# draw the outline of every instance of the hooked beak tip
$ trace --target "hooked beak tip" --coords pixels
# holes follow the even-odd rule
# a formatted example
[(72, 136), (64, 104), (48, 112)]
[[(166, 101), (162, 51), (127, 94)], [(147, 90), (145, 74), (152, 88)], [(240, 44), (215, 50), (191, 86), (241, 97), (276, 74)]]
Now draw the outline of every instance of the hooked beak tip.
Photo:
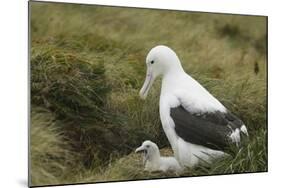
[(142, 100), (145, 100), (146, 99), (146, 95), (141, 92), (140, 91), (139, 95)]

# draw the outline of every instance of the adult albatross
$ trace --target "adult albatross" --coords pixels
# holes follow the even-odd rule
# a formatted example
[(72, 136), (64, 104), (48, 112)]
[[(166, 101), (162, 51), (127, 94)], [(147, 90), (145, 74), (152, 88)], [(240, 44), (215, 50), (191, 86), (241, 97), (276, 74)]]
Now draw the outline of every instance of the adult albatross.
[(202, 86), (195, 80), (185, 72), (177, 55), (173, 50), (166, 46), (160, 45), (151, 49), (146, 58), (147, 73), (145, 81), (140, 91), (141, 98), (145, 99), (156, 77), (162, 76), (162, 82), (160, 100), (160, 117), (163, 129), (170, 143), (176, 158), (182, 166), (186, 166), (191, 167), (197, 164), (200, 160), (209, 161), (214, 158), (223, 156), (225, 147), (232, 143), (238, 146), (241, 140), (242, 135), (248, 135), (247, 128), (241, 120), (229, 111), (213, 96)]

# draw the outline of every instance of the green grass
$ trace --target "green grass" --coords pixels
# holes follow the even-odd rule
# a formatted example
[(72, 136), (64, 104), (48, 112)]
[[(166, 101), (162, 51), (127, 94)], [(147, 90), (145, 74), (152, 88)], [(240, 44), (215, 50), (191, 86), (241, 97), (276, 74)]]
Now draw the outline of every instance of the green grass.
[(30, 134), (31, 140), (31, 145), (30, 149), (32, 154), (31, 155), (31, 173), (32, 185), (57, 184), (61, 183), (60, 180), (65, 178), (64, 176), (70, 168), (69, 167), (74, 165), (75, 160), (76, 161), (74, 153), (70, 152), (70, 147), (67, 143), (67, 139), (59, 129), (60, 122), (56, 121), (52, 113), (45, 109), (38, 107), (32, 107), (31, 120), (31, 130)]
[[(230, 148), (232, 155), (222, 160), (218, 160), (211, 164), (203, 164), (192, 169), (187, 169), (179, 176), (190, 176), (263, 171), (267, 171), (267, 122), (266, 79), (267, 75), (266, 48), (266, 18), (234, 15), (210, 14), (168, 11), (157, 11), (145, 9), (132, 9), (32, 2), (31, 7), (31, 185), (37, 185), (109, 181), (166, 177), (174, 177), (175, 174), (152, 173), (144, 172), (141, 158), (133, 152), (144, 140), (153, 140), (163, 151), (170, 151), (170, 147), (160, 123), (158, 106), (160, 90), (160, 79), (156, 80), (147, 100), (143, 101), (139, 98), (138, 93), (143, 83), (145, 75), (145, 56), (152, 47), (159, 44), (167, 45), (174, 49), (180, 58), (185, 70), (205, 87), (229, 109), (240, 117), (248, 127), (250, 138), (241, 149)], [(260, 70), (255, 73), (256, 63)]]

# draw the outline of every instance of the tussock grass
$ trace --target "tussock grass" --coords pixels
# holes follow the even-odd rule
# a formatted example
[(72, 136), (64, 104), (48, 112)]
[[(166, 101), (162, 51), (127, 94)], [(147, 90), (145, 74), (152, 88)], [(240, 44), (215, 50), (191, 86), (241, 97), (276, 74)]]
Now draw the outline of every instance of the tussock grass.
[[(64, 45), (49, 40), (39, 41), (35, 41), (32, 48), (31, 67), (31, 81), (32, 105), (40, 106), (50, 110), (54, 113), (57, 119), (63, 122), (60, 128), (68, 138), (71, 138), (70, 144), (72, 145), (73, 150), (81, 154), (85, 167), (89, 168), (93, 165), (96, 166), (108, 160), (111, 155), (120, 155), (125, 154), (131, 151), (133, 145), (138, 145), (145, 135), (151, 135), (150, 138), (155, 138), (157, 131), (152, 123), (159, 122), (157, 110), (152, 114), (147, 114), (143, 117), (140, 111), (135, 111), (135, 109), (142, 108), (142, 101), (139, 100), (137, 88), (133, 97), (130, 92), (135, 81), (130, 82), (129, 76), (120, 71), (125, 67), (121, 67), (115, 72), (111, 71), (112, 75), (123, 78), (119, 82), (118, 88), (115, 85), (116, 80), (109, 80), (112, 78), (106, 78), (105, 63), (101, 58), (104, 54), (99, 48), (94, 50), (98, 57), (89, 59), (79, 55), (80, 49), (76, 51), (76, 44), (75, 40), (68, 40), (64, 39)], [(150, 123), (145, 130), (141, 126), (145, 121)], [(101, 37), (97, 36), (97, 44)], [(81, 39), (81, 46), (85, 45)], [(115, 93), (109, 91), (115, 89)], [(127, 90), (128, 94), (123, 92)], [(156, 100), (155, 107), (157, 109)], [(61, 39), (54, 39), (55, 41)]]
[(74, 165), (75, 158), (73, 154), (70, 149), (65, 137), (63, 136), (63, 132), (58, 129), (58, 123), (52, 113), (42, 108), (36, 107), (32, 107), (31, 118), (31, 126), (30, 139), (31, 137), (30, 149), (31, 153), (30, 158), (31, 185), (39, 185), (50, 184), (51, 181), (54, 184), (59, 184), (63, 178), (70, 169), (69, 166)]
[[(242, 16), (147, 10), (44, 3), (32, 2), (31, 7), (31, 119), (31, 181), (33, 185), (111, 181), (181, 176), (189, 176), (262, 171), (267, 171), (267, 146), (266, 139), (267, 133), (266, 68), (266, 19), (262, 17), (248, 17)], [(248, 128), (250, 137), (241, 149), (229, 148), (231, 155), (224, 159), (215, 161), (211, 164), (203, 164), (192, 169), (186, 169), (181, 175), (144, 172), (141, 156), (134, 154), (134, 150), (145, 140), (151, 140), (157, 144), (163, 153), (170, 151), (170, 146), (161, 126), (158, 106), (160, 90), (160, 79), (156, 80), (147, 100), (142, 101), (137, 94), (143, 83), (145, 75), (145, 57), (150, 48), (159, 44), (168, 45), (176, 51), (186, 72), (195, 78), (227, 107), (244, 121)]]
[(102, 120), (104, 113), (102, 109), (108, 89), (104, 75), (105, 70), (101, 61), (97, 60), (93, 62), (88, 61), (77, 54), (69, 52), (55, 46), (49, 45), (43, 45), (40, 43), (32, 47), (31, 68), (32, 73), (31, 76), (31, 89), (32, 103), (34, 104), (43, 106), (53, 111), (59, 119), (65, 119), (77, 122), (81, 122), (85, 119), (93, 119)]

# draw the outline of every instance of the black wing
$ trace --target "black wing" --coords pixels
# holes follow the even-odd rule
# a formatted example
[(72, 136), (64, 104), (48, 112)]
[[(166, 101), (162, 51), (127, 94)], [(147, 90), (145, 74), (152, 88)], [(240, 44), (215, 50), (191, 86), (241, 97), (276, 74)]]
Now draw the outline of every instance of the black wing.
[(245, 124), (238, 118), (230, 112), (224, 113), (217, 111), (218, 112), (209, 113), (193, 114), (189, 112), (181, 106), (175, 108), (171, 108), (171, 116), (175, 124), (175, 130), (178, 135), (186, 141), (191, 143), (201, 145), (213, 149), (222, 150), (229, 145), (230, 141), (229, 135), (231, 135), (238, 127), (240, 135), (240, 127)]

